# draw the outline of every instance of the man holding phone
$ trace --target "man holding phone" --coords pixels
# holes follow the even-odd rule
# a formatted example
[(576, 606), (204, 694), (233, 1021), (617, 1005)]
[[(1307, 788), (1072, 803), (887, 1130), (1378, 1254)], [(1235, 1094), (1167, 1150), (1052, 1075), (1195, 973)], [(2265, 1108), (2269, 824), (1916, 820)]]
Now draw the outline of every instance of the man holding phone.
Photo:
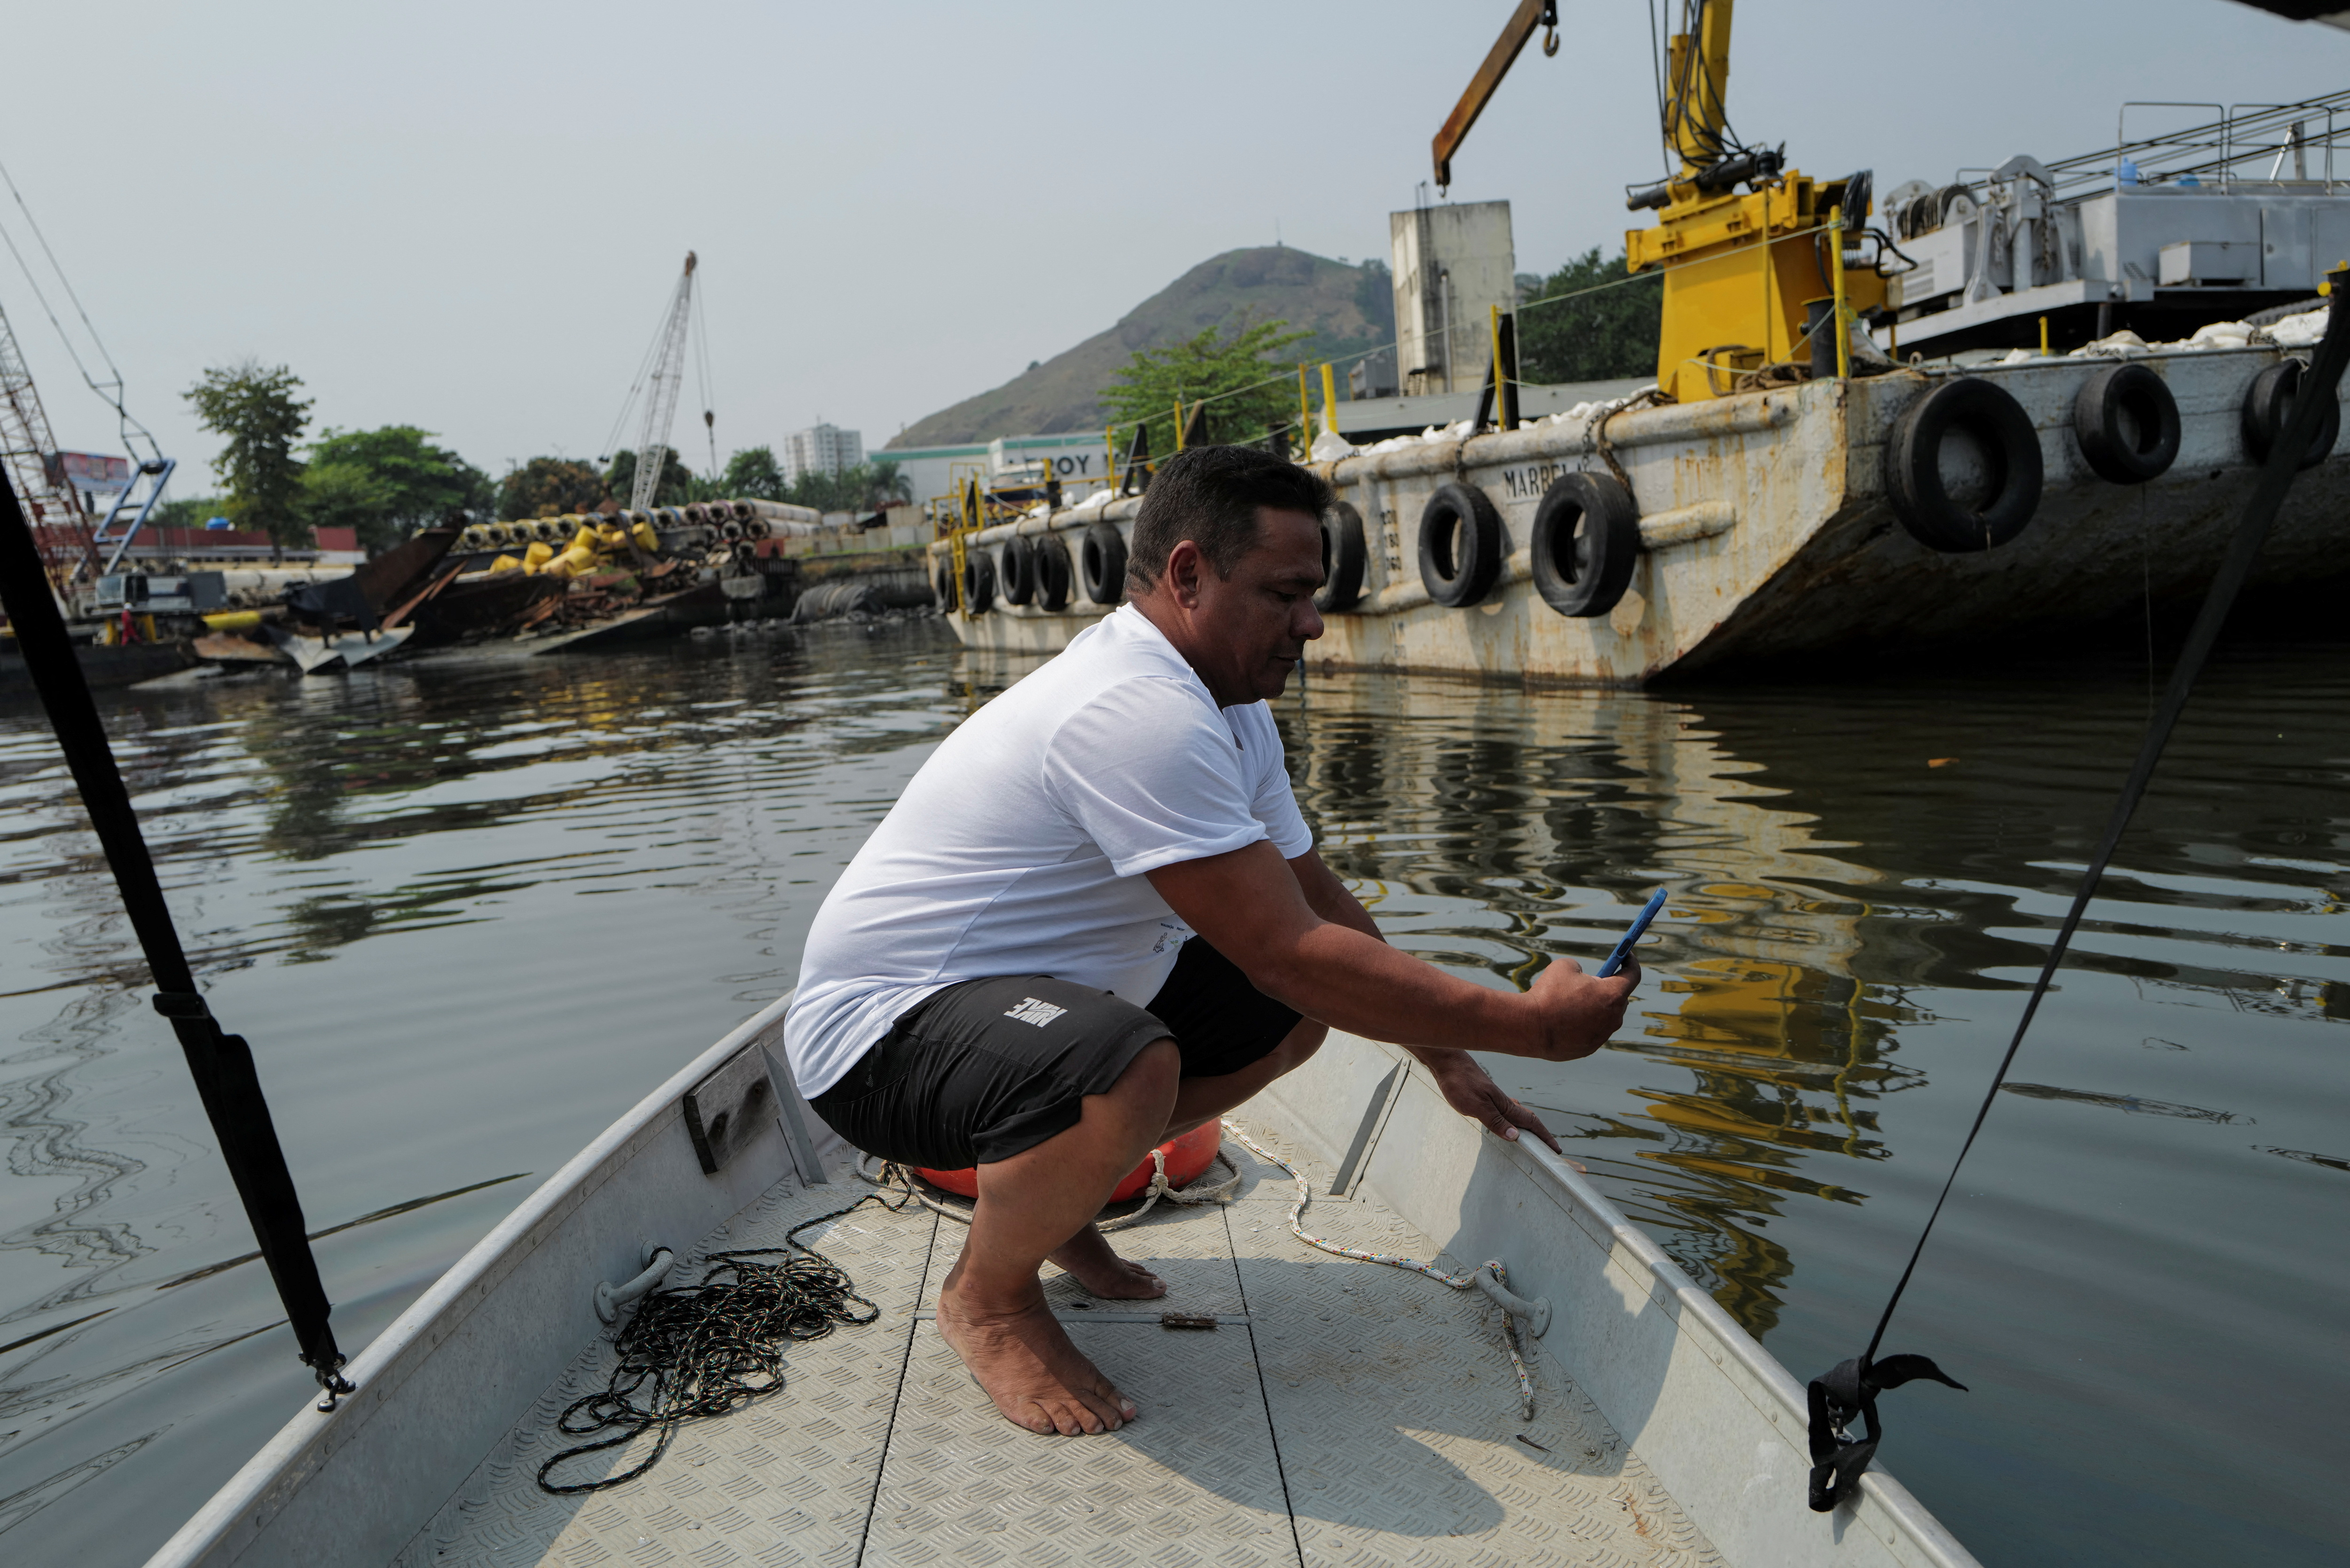
[(1312, 597), (1323, 579), (1319, 521), (1332, 493), (1312, 471), (1250, 449), (1211, 446), (1180, 454), (1156, 474), (1132, 530), (1128, 603), (962, 724), (925, 764), (829, 894), (812, 928), (785, 1039), (796, 1081), (826, 1120), (859, 1148), (910, 1166), (977, 1169), (979, 1194), (967, 1242), (941, 1294), (937, 1325), (1007, 1418), (1040, 1434), (1114, 1430), (1139, 1411), (1069, 1340), (1045, 1303), (1037, 1271), (1049, 1259), (1101, 1298), (1162, 1295), (1165, 1282), (1114, 1253), (1092, 1223), (1114, 1187), (1159, 1142), (1220, 1116), (1311, 1056), (1332, 1026), (1407, 1047), (1454, 1107), (1502, 1137), (1554, 1137), (1467, 1054), (1472, 1049), (1563, 1062), (1590, 1054), (1619, 1026), (1639, 969), (1602, 979), (1555, 960), (1523, 993), (1474, 985), (1386, 945), (1368, 914), (1313, 852), (1268, 707), (1322, 624)]

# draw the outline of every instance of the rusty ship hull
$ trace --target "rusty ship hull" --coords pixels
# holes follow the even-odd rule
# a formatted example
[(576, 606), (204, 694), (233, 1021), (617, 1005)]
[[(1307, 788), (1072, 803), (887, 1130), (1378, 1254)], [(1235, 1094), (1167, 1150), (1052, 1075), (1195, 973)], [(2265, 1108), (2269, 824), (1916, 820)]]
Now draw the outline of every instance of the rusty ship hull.
[[(2178, 456), (2156, 479), (2116, 484), (2091, 468), (2074, 430), (2082, 386), (2115, 360), (2081, 357), (1808, 381), (1766, 390), (1453, 439), (1429, 439), (1315, 465), (1362, 518), (1367, 556), (1360, 598), (1325, 614), (1326, 632), (1307, 651), (1314, 668), (1410, 670), (1545, 683), (1625, 686), (1768, 659), (1911, 644), (1999, 641), (2034, 625), (2101, 620), (2140, 601), (2189, 593), (2208, 579), (2259, 472), (2242, 413), (2255, 378), (2292, 355), (2281, 347), (2147, 352), (2129, 360), (2160, 377), (2178, 407)], [(1937, 387), (1962, 376), (1991, 381), (2022, 408), (2037, 440), (2043, 477), (2035, 511), (2019, 535), (1994, 548), (1953, 553), (1929, 547), (1901, 524), (1888, 485), (1887, 443), (1905, 410)], [(1537, 505), (1563, 474), (1619, 472), (1638, 508), (1639, 549), (1627, 587), (1604, 616), (1559, 614), (1535, 590), (1532, 540)], [(2300, 474), (2261, 560), (2262, 580), (2293, 583), (2350, 571), (2350, 454), (2334, 453)], [(1501, 517), (1503, 560), (1493, 586), (1476, 603), (1437, 604), (1419, 564), (1422, 518), (1439, 487), (1458, 483), (1480, 490)], [(966, 646), (1013, 653), (1051, 653), (1108, 608), (1076, 586), (1065, 608), (962, 603), (948, 618)], [(1087, 530), (1106, 523), (1129, 536), (1139, 495), (968, 533), (964, 548), (999, 553), (1010, 535), (1049, 536), (1078, 560)], [(944, 540), (932, 548), (936, 566), (951, 558)]]

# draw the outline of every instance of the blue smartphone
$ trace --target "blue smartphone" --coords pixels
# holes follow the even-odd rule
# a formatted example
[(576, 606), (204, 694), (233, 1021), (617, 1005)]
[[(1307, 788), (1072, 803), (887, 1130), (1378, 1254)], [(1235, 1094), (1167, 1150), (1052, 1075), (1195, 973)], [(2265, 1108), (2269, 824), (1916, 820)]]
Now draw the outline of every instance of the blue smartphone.
[(1667, 890), (1660, 888), (1651, 897), (1628, 929), (1596, 972), (1599, 978), (1607, 978), (1617, 973), (1630, 956), (1636, 944), (1662, 909), (1667, 899)]

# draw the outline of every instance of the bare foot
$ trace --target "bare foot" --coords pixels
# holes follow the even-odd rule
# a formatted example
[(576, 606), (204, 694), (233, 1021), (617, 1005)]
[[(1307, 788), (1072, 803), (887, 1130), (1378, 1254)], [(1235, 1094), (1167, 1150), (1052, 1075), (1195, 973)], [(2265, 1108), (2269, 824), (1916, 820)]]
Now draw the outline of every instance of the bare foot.
[(1151, 1272), (1118, 1255), (1099, 1231), (1089, 1223), (1061, 1247), (1048, 1255), (1048, 1260), (1075, 1277), (1089, 1293), (1098, 1298), (1119, 1300), (1146, 1300), (1166, 1295), (1167, 1282)]
[(1010, 1312), (986, 1312), (970, 1308), (951, 1286), (941, 1292), (937, 1327), (1007, 1419), (1035, 1433), (1073, 1435), (1117, 1430), (1139, 1412), (1075, 1345), (1041, 1300)]

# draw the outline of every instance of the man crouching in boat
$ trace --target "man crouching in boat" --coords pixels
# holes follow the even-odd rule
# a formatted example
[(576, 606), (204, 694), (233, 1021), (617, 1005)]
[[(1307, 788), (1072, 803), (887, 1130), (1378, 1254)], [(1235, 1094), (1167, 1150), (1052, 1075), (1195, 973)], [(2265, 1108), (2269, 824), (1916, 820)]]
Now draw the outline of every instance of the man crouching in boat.
[(855, 1147), (910, 1167), (977, 1170), (978, 1197), (966, 1243), (941, 1292), (937, 1325), (1007, 1418), (1037, 1433), (1102, 1432), (1134, 1419), (1139, 1410), (1073, 1344), (1046, 1307), (1037, 1273), (1049, 1259), (1099, 1298), (1146, 1299), (1165, 1293), (1161, 1279), (1117, 1255), (1092, 1223), (1114, 1188), (1160, 1142), (1221, 1116), (1312, 1055), (1332, 1026), (1410, 1048), (1454, 1107), (1503, 1137), (1551, 1135), (1465, 1054), (1470, 1047), (1556, 1061), (1588, 1055), (1619, 1025), (1638, 969), (1601, 981), (1554, 961), (1523, 993), (1476, 986), (1386, 945), (1368, 914), (1313, 851), (1268, 706), (1322, 625), (1312, 597), (1323, 578), (1318, 520), (1332, 493), (1311, 471), (1253, 450), (1215, 446), (1179, 454), (1155, 475), (1132, 531), (1128, 602), (962, 723), (925, 763), (839, 879), (814, 921), (785, 1035), (796, 1081), (826, 1120)]

